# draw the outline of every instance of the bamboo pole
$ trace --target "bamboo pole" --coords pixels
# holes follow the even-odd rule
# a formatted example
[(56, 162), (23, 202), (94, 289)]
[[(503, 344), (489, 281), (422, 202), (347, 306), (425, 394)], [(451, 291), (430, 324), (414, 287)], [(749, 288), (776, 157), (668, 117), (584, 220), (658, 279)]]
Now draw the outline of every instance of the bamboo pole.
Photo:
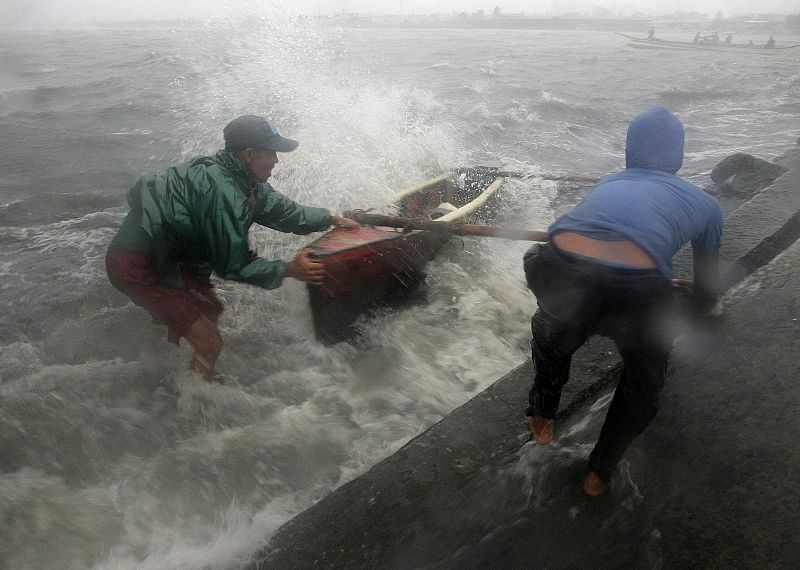
[(576, 182), (585, 183), (593, 183), (598, 182), (601, 178), (593, 177), (566, 175), (540, 175), (516, 172), (498, 171), (496, 175), (508, 178), (533, 179), (539, 178), (543, 180), (552, 181)]
[(451, 233), (457, 235), (467, 235), (515, 240), (543, 242), (549, 241), (548, 233), (541, 231), (516, 228), (506, 228), (456, 222), (406, 218), (367, 213), (362, 211), (350, 211), (343, 214), (344, 216), (357, 221), (362, 224), (367, 225), (400, 228), (408, 230), (422, 230), (443, 233)]

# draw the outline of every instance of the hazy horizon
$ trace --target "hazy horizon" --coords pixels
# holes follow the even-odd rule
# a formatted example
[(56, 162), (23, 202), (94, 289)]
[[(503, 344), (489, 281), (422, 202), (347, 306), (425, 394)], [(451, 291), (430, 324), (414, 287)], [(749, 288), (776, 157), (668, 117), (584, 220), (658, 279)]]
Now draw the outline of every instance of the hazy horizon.
[(234, 18), (250, 12), (263, 16), (273, 12), (283, 14), (330, 15), (339, 12), (356, 12), (364, 14), (392, 14), (403, 15), (485, 11), (488, 15), (497, 7), (506, 13), (557, 15), (580, 13), (586, 16), (597, 15), (603, 8), (615, 15), (629, 16), (638, 13), (654, 16), (670, 14), (676, 11), (695, 12), (712, 15), (721, 10), (725, 17), (740, 14), (791, 14), (800, 12), (800, 0), (731, 0), (724, 2), (717, 0), (666, 0), (662, 2), (651, 0), (621, 3), (605, 0), (547, 0), (534, 2), (530, 0), (303, 0), (268, 1), (257, 3), (240, 0), (169, 0), (165, 1), (153, 0), (121, 1), (106, 5), (98, 5), (92, 0), (6, 0), (0, 8), (0, 18), (5, 29), (21, 27), (45, 27), (89, 21), (119, 21), (136, 20)]

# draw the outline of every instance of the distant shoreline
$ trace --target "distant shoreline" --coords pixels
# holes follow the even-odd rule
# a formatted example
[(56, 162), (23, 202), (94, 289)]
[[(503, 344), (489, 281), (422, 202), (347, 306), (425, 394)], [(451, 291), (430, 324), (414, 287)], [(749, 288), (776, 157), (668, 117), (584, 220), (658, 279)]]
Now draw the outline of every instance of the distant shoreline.
[(758, 34), (800, 34), (800, 15), (772, 15), (765, 19), (735, 18), (712, 19), (706, 18), (660, 19), (653, 17), (621, 18), (554, 17), (521, 15), (507, 16), (483, 16), (465, 13), (449, 15), (385, 16), (373, 16), (354, 13), (335, 15), (331, 17), (313, 17), (318, 21), (326, 21), (342, 27), (430, 29), (491, 29), (506, 30), (510, 29), (612, 31), (638, 31), (645, 32), (653, 25), (657, 31), (684, 32), (711, 31)]

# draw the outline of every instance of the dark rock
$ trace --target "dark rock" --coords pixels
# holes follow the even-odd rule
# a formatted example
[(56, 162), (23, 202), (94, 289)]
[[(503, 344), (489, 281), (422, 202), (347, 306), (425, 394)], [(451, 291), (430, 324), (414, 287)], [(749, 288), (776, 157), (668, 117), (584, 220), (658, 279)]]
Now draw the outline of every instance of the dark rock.
[(734, 175), (746, 172), (757, 171), (763, 171), (766, 173), (774, 174), (775, 179), (787, 170), (783, 167), (745, 153), (735, 153), (722, 160), (712, 171), (710, 176), (713, 181), (721, 184)]
[(740, 197), (749, 197), (770, 185), (780, 174), (776, 175), (772, 175), (759, 170), (744, 172), (733, 175), (725, 181), (719, 186), (721, 195)]
[(787, 171), (786, 167), (743, 153), (736, 153), (724, 159), (712, 170), (710, 177), (718, 186), (720, 194), (741, 197), (747, 197), (770, 185), (773, 181)]

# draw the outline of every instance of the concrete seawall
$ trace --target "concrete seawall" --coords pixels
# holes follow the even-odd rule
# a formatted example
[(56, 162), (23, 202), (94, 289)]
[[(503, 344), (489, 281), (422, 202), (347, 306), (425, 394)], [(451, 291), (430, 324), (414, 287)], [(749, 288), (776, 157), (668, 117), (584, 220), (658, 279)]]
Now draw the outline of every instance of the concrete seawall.
[[(477, 473), (482, 469), (519, 450), (529, 440), (524, 412), (533, 369), (527, 361), (361, 476), (344, 485), (284, 525), (252, 563), (251, 568), (295, 568), (410, 567), (446, 565), (445, 560), (428, 560), (416, 548), (413, 555), (407, 555), (411, 545), (425, 544), (442, 524), (458, 524), (458, 512), (452, 507)], [(727, 216), (721, 254), (725, 288), (733, 287), (788, 248), (800, 237), (800, 150), (794, 150), (778, 160), (788, 171), (744, 203), (719, 197)], [(572, 377), (563, 395), (559, 418), (566, 418), (577, 408), (615, 383), (620, 364), (612, 344), (606, 339), (594, 338), (575, 355)], [(691, 276), (690, 256), (682, 251), (676, 259), (676, 276)], [(717, 368), (714, 373), (726, 374)]]

